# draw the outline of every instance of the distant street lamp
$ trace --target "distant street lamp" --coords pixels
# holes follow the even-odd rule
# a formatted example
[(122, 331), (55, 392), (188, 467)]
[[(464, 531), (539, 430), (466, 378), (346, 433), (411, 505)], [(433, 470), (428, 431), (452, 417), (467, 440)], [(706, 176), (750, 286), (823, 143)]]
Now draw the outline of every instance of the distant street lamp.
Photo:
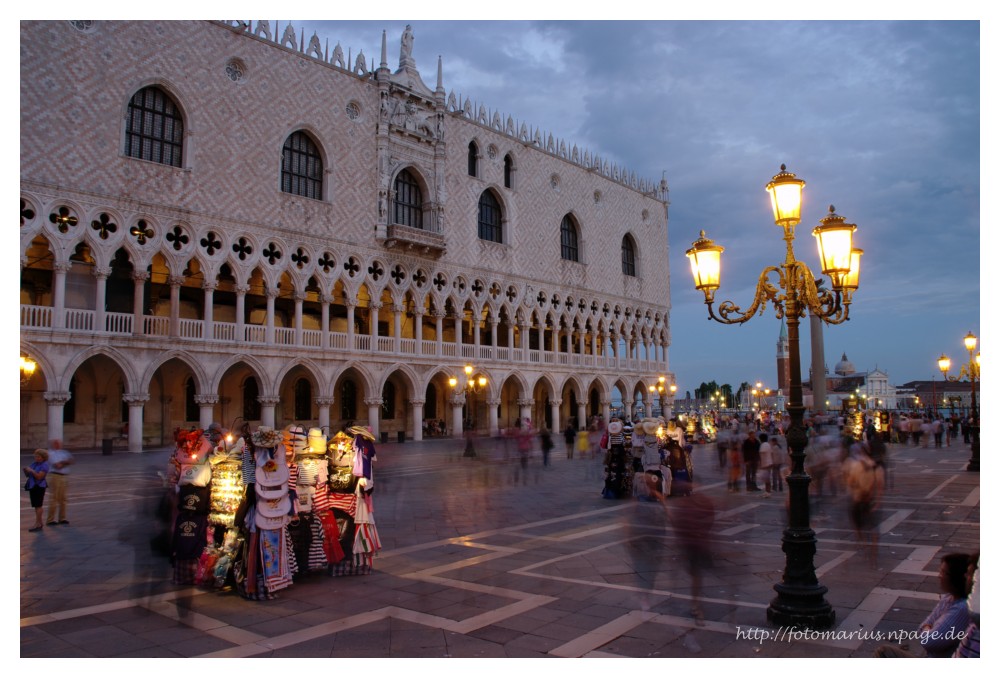
[(20, 355), (20, 385), (23, 386), (28, 383), (37, 369), (37, 362), (25, 355)]
[(970, 357), (968, 363), (961, 366), (959, 375), (955, 377), (949, 377), (948, 372), (951, 366), (951, 360), (943, 353), (938, 360), (938, 365), (946, 381), (959, 381), (964, 377), (968, 378), (970, 384), (971, 406), (970, 414), (971, 418), (970, 426), (972, 438), (971, 447), (971, 457), (967, 465), (967, 471), (979, 472), (979, 421), (976, 394), (976, 382), (980, 377), (980, 356), (978, 352), (973, 356), (978, 342), (977, 338), (971, 331), (962, 339)]
[(725, 324), (745, 323), (755, 315), (763, 314), (769, 301), (778, 317), (786, 320), (788, 337), (790, 397), (787, 409), (790, 419), (787, 440), (793, 464), (789, 478), (789, 524), (783, 533), (782, 546), (786, 559), (782, 582), (773, 586), (777, 594), (767, 609), (767, 620), (774, 625), (813, 628), (828, 628), (834, 623), (835, 612), (825, 598), (827, 588), (819, 584), (815, 570), (816, 536), (809, 523), (809, 477), (804, 471), (805, 448), (808, 442), (803, 423), (804, 412), (799, 345), (799, 321), (807, 312), (830, 324), (838, 324), (847, 321), (852, 294), (857, 290), (861, 250), (853, 248), (853, 234), (857, 228), (835, 213), (832, 205), (829, 213), (813, 231), (819, 250), (822, 273), (830, 278), (831, 288), (819, 287), (811, 268), (795, 258), (793, 247), (795, 226), (800, 222), (802, 189), (806, 184), (783, 166), (766, 186), (771, 198), (775, 224), (783, 228), (786, 251), (784, 264), (766, 267), (760, 275), (751, 306), (745, 311), (730, 301), (720, 303), (717, 316), (713, 309), (714, 295), (720, 284), (722, 247), (707, 239), (704, 232), (687, 252), (696, 288), (704, 293), (710, 318)]

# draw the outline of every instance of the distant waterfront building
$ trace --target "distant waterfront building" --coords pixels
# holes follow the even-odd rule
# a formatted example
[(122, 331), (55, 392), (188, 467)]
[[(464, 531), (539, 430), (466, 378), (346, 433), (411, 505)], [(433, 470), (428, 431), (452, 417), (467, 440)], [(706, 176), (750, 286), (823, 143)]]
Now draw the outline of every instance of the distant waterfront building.
[[(270, 21), (23, 21), (20, 25), (20, 347), (40, 368), (21, 391), (21, 447), (38, 447), (56, 436), (73, 448), (124, 437), (131, 451), (171, 443), (174, 429), (243, 421), (280, 427), (292, 422), (336, 429), (362, 421), (394, 439), (421, 439), (428, 420), (444, 421), (451, 435), (466, 426), (490, 435), (525, 419), (554, 428), (608, 412), (616, 389), (628, 411), (649, 410), (648, 387), (670, 373), (668, 204), (666, 180), (650, 182), (594, 153), (445, 89), (440, 59), (433, 90), (417, 70), (409, 37), (400, 43), (399, 68), (390, 71), (385, 33), (378, 60)], [(476, 387), (455, 392), (448, 382), (471, 364)]]

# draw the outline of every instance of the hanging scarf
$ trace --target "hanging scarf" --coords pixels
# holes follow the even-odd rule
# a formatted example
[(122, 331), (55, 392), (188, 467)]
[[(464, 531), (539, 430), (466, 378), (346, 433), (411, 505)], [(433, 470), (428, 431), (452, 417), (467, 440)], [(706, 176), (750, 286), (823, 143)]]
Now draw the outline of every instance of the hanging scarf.
[(258, 530), (261, 551), (262, 571), (269, 592), (273, 592), (288, 586), (292, 583), (285, 537), (285, 528), (275, 530)]

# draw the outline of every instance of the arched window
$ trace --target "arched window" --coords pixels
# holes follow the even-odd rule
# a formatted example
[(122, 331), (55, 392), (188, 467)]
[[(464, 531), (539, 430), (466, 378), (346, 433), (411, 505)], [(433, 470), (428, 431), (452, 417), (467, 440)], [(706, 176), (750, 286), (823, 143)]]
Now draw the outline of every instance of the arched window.
[(301, 421), (312, 419), (312, 405), (311, 384), (306, 378), (300, 378), (295, 382), (294, 393), (294, 416), (296, 420)]
[(396, 418), (396, 386), (391, 382), (387, 381), (383, 387), (382, 396), (382, 418), (386, 420), (391, 420)]
[(244, 382), (242, 387), (243, 409), (243, 419), (246, 421), (259, 421), (261, 416), (261, 407), (258, 400), (259, 394), (259, 388), (255, 377), (248, 377)]
[(77, 379), (75, 375), (70, 380), (68, 391), (69, 393), (69, 398), (63, 406), (63, 423), (75, 423), (76, 419), (77, 385)]
[(348, 420), (353, 420), (357, 418), (357, 389), (355, 383), (351, 380), (346, 380), (342, 383), (340, 396), (341, 408), (341, 419)]
[(195, 383), (193, 377), (189, 377), (185, 383), (185, 422), (196, 422), (200, 420), (200, 409), (195, 400)]
[(434, 384), (432, 383), (427, 386), (425, 393), (424, 417), (427, 419), (437, 419), (437, 390)]
[(622, 269), (623, 274), (636, 277), (635, 252), (635, 245), (631, 236), (627, 235), (623, 237), (621, 249)]
[(181, 168), (184, 124), (178, 107), (171, 97), (158, 87), (150, 86), (135, 93), (129, 103), (125, 139), (125, 155), (131, 157)]
[(301, 131), (297, 131), (290, 135), (285, 141), (282, 152), (281, 188), (282, 192), (315, 199), (322, 199), (323, 164), (317, 145), (307, 134)]
[(502, 214), (499, 202), (490, 190), (483, 192), (479, 200), (478, 215), (478, 235), (480, 239), (499, 243), (503, 243), (502, 222)]
[(511, 189), (512, 185), (513, 161), (511, 155), (507, 154), (504, 159), (504, 186)]
[(578, 232), (572, 218), (568, 215), (565, 215), (561, 223), (561, 253), (562, 259), (578, 262), (579, 260)]
[(415, 228), (422, 229), (422, 209), (423, 205), (421, 189), (414, 177), (408, 170), (404, 169), (397, 175), (394, 186), (395, 192), (393, 221), (397, 224), (408, 226)]
[(474, 177), (478, 176), (478, 147), (475, 141), (470, 141), (468, 148), (468, 175)]

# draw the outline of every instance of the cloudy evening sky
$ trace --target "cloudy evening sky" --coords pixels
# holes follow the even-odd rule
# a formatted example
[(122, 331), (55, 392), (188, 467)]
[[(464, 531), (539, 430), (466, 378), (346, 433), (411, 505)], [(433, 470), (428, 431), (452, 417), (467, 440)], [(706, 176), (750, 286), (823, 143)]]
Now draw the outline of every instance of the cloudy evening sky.
[[(702, 229), (724, 248), (722, 287), (716, 298), (749, 306), (760, 271), (785, 257), (780, 228), (774, 226), (764, 186), (783, 163), (807, 183), (795, 254), (810, 265), (818, 264), (812, 230), (833, 203), (838, 213), (857, 225), (856, 242), (864, 251), (861, 283), (848, 324), (825, 327), (826, 362), (831, 371), (844, 352), (859, 370), (884, 369), (895, 384), (936, 374), (936, 357), (945, 351), (957, 362), (963, 358), (962, 337), (970, 330), (979, 335), (980, 147), (980, 24), (976, 21), (421, 21), (403, 16), (400, 20), (292, 22), (333, 45), (378, 59), (382, 29), (387, 32), (390, 69), (398, 67), (399, 37), (408, 22), (415, 32), (413, 55), (426, 83), (434, 87), (438, 54), (443, 58), (444, 87), (501, 113), (597, 154), (656, 182), (665, 174), (670, 187), (669, 262), (652, 263), (671, 269), (672, 342), (668, 356), (682, 393), (707, 380), (738, 385), (743, 381), (776, 382), (775, 356), (780, 324), (771, 310), (742, 326), (724, 326), (708, 320), (702, 294), (694, 290), (685, 253)], [(803, 375), (809, 374), (808, 324), (803, 325)]]

